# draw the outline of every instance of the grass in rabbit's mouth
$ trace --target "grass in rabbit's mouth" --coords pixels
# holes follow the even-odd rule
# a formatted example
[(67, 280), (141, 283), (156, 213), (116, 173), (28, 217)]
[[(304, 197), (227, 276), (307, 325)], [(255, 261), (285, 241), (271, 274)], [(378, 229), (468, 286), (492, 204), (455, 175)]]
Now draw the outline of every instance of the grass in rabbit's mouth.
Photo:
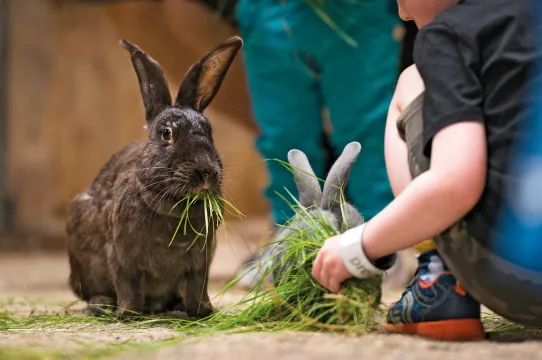
[[(200, 237), (204, 237), (204, 244), (201, 250), (205, 250), (209, 234), (213, 236), (219, 225), (227, 226), (225, 219), (226, 213), (236, 217), (242, 217), (244, 216), (232, 203), (221, 196), (209, 190), (203, 190), (202, 192), (196, 193), (189, 193), (183, 198), (175, 203), (170, 212), (179, 207), (181, 213), (178, 224), (175, 230), (169, 245), (170, 247), (180, 231), (186, 236), (189, 230), (196, 234), (193, 240), (187, 249), (187, 251), (191, 249), (196, 242)], [(195, 205), (203, 205), (204, 219), (204, 224), (200, 229), (196, 229), (189, 216), (190, 208)]]

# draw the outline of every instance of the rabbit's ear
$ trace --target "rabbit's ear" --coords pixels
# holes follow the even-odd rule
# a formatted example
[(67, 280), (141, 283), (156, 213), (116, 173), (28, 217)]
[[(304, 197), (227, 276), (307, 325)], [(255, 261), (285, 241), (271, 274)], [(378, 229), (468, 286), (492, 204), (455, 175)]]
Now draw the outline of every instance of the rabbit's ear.
[(243, 41), (240, 37), (234, 36), (218, 45), (190, 68), (181, 86), (177, 96), (175, 105), (178, 107), (188, 107), (199, 112), (203, 112), (213, 99), (217, 93), (228, 70), (236, 55), (243, 45)]
[(159, 111), (168, 106), (171, 106), (172, 101), (167, 82), (162, 69), (158, 63), (151, 57), (143, 51), (136, 45), (131, 43), (123, 39), (120, 42), (121, 46), (130, 53), (133, 65), (136, 72), (146, 112), (146, 118), (147, 122), (152, 121)]
[(347, 144), (341, 155), (336, 161), (330, 170), (325, 182), (323, 191), (322, 208), (325, 210), (329, 210), (336, 213), (341, 211), (340, 206), (341, 197), (349, 177), (350, 170), (361, 150), (361, 145), (357, 142), (352, 142)]
[(299, 194), (299, 200), (300, 204), (306, 207), (313, 205), (319, 205), (321, 202), (322, 194), (319, 182), (314, 173), (305, 154), (299, 150), (293, 150), (289, 151), (288, 156), (289, 163), (292, 165), (292, 170), (294, 173), (294, 177)]

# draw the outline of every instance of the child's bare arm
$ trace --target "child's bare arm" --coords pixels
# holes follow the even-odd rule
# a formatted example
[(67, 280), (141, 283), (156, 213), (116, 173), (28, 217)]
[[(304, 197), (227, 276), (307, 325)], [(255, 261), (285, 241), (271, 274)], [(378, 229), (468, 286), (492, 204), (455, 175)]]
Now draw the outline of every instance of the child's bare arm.
[[(449, 126), (439, 131), (433, 139), (431, 169), (412, 180), (408, 186), (383, 210), (366, 224), (363, 236), (363, 251), (368, 260), (372, 261), (408, 248), (428, 238), (432, 238), (447, 229), (471, 210), (478, 201), (484, 189), (487, 163), (485, 129), (484, 124), (478, 121), (463, 121)], [(352, 276), (341, 258), (341, 234), (327, 240), (316, 257), (312, 272), (314, 278), (331, 291), (335, 292), (339, 290), (341, 282)]]
[(399, 82), (396, 91), (389, 107), (385, 132), (384, 150), (386, 167), (390, 183), (394, 196), (398, 196), (411, 181), (412, 179), (410, 175), (408, 164), (404, 159), (408, 158), (408, 152), (406, 144), (400, 137), (397, 128), (396, 123), (401, 113), (398, 102), (398, 93), (400, 81)]
[(363, 245), (366, 255), (371, 259), (376, 259), (417, 244), (423, 239), (433, 238), (468, 213), (478, 201), (483, 191), (485, 183), (487, 162), (485, 128), (480, 121), (464, 121), (448, 126), (437, 133), (433, 140), (431, 166), (430, 170), (415, 178), (393, 202), (367, 224), (364, 234)]
[(385, 132), (385, 142), (384, 146), (387, 171), (392, 191), (397, 197), (412, 180), (407, 160), (408, 156), (406, 143), (401, 138), (397, 129), (397, 121), (403, 111), (424, 89), (424, 84), (414, 64), (403, 71), (399, 78), (394, 96), (389, 107)]

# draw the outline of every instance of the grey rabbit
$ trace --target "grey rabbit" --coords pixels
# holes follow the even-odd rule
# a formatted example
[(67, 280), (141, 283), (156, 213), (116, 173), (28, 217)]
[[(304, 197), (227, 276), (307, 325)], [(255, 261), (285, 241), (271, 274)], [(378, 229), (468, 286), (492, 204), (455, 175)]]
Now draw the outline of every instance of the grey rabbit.
[[(117, 317), (124, 318), (132, 315), (180, 311), (191, 317), (207, 316), (214, 312), (207, 290), (208, 273), (215, 251), (214, 232), (206, 238), (201, 235), (188, 252), (188, 248), (197, 235), (188, 225), (186, 235), (180, 231), (169, 247), (185, 204), (181, 204), (172, 211), (173, 205), (185, 198), (188, 193), (197, 193), (206, 189), (222, 195), (223, 165), (214, 143), (211, 123), (202, 113), (215, 97), (230, 66), (243, 44), (242, 38), (234, 36), (221, 43), (204, 56), (189, 69), (173, 103), (163, 71), (157, 62), (137, 46), (123, 39), (120, 45), (129, 52), (143, 98), (148, 140), (131, 143), (113, 155), (101, 170), (90, 187), (71, 201), (67, 223), (67, 248), (71, 272), (69, 279), (70, 287), (77, 296), (88, 303), (90, 310), (99, 313), (110, 307), (116, 308)], [(205, 227), (204, 205), (201, 200), (189, 207), (189, 218), (195, 231)], [(214, 229), (221, 224), (215, 223), (206, 224)]]
[[(294, 177), (299, 197), (299, 204), (306, 208), (309, 214), (326, 220), (337, 232), (342, 233), (349, 229), (364, 223), (363, 217), (356, 208), (344, 200), (344, 191), (350, 174), (350, 170), (357, 158), (361, 150), (361, 145), (357, 142), (352, 142), (346, 145), (342, 153), (330, 169), (324, 184), (323, 191), (306, 155), (301, 151), (296, 149), (289, 151), (288, 158)], [(289, 225), (280, 228), (273, 237), (270, 244), (266, 246), (259, 263), (246, 270), (244, 275), (240, 280), (241, 284), (248, 286), (254, 285), (265, 275), (268, 281), (272, 283), (276, 279), (280, 277), (279, 271), (290, 264), (282, 263), (280, 254), (290, 234), (298, 230), (311, 230), (311, 225), (303, 221), (303, 216), (296, 215), (289, 221)], [(387, 271), (395, 262), (396, 254), (378, 260), (375, 266)]]

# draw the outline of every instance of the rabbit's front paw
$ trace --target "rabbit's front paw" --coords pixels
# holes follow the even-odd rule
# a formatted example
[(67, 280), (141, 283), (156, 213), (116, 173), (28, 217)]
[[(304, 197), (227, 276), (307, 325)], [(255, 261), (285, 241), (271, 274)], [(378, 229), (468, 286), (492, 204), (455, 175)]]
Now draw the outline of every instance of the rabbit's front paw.
[(168, 311), (167, 313), (163, 314), (162, 313), (162, 317), (174, 319), (181, 319), (185, 320), (189, 319), (189, 317), (186, 312), (180, 311)]
[(139, 312), (134, 310), (123, 308), (118, 308), (116, 311), (116, 318), (119, 320), (125, 320), (136, 319), (142, 316), (143, 315)]
[(187, 309), (187, 313), (189, 317), (196, 317), (203, 318), (211, 315), (214, 313), (214, 309), (212, 305), (210, 303), (206, 303), (202, 302), (199, 307), (191, 309)]
[(88, 309), (92, 314), (97, 315), (105, 315), (113, 311), (114, 311), (115, 301), (112, 297), (102, 295), (98, 295), (91, 298), (88, 303)]

